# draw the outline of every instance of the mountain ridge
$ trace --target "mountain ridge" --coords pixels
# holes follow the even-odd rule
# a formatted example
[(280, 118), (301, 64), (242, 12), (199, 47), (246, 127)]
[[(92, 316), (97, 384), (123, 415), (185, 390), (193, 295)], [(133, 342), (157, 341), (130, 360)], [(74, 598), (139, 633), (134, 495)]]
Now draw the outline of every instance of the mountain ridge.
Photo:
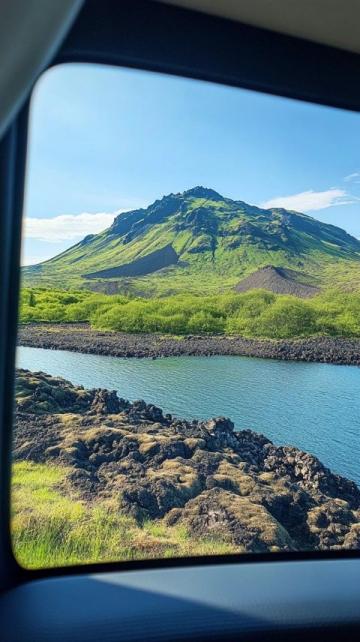
[(341, 263), (340, 273), (348, 271), (358, 274), (360, 263), (360, 241), (339, 227), (321, 222), (305, 214), (282, 208), (265, 209), (223, 196), (211, 188), (196, 186), (181, 193), (171, 193), (145, 207), (118, 214), (109, 228), (98, 234), (89, 235), (67, 250), (45, 262), (23, 269), (23, 278), (26, 285), (63, 285), (107, 290), (110, 282), (113, 290), (146, 295), (171, 293), (183, 290), (215, 292), (233, 288), (244, 278), (259, 269), (269, 266), (300, 271), (306, 275), (306, 285), (320, 287), (333, 280)]

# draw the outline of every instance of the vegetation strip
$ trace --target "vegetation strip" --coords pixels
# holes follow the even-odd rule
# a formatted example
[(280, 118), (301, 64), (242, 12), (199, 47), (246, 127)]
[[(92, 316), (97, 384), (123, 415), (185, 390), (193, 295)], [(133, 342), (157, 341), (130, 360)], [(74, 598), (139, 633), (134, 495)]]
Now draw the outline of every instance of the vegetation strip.
[(345, 292), (329, 291), (307, 300), (294, 296), (277, 294), (264, 290), (254, 290), (240, 294), (233, 293), (205, 296), (185, 294), (155, 299), (134, 298), (117, 295), (104, 295), (83, 291), (46, 290), (33, 288), (21, 290), (20, 313), (20, 322), (24, 324), (34, 322), (64, 323), (69, 322), (88, 322), (96, 330), (110, 330), (131, 333), (158, 333), (174, 335), (209, 334), (229, 335), (256, 338), (285, 339), (320, 335), (348, 337), (360, 337), (360, 294)]

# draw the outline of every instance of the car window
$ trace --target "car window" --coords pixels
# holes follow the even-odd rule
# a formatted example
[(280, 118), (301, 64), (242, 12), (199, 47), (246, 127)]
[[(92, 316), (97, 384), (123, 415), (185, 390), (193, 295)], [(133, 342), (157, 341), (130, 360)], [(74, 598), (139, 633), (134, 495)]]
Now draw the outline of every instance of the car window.
[(227, 554), (360, 549), (360, 208), (359, 115), (189, 79), (108, 67), (70, 64), (53, 68), (38, 81), (31, 104), (19, 312), (12, 489), (12, 533), (14, 553), (22, 567), (37, 568), (95, 562)]

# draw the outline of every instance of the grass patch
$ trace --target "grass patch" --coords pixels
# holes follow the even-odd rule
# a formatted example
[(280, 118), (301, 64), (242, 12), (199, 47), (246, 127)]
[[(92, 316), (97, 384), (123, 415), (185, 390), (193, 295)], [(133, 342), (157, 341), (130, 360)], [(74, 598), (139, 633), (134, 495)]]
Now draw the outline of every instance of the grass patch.
[(200, 540), (191, 538), (183, 526), (168, 527), (161, 521), (149, 521), (140, 526), (133, 519), (119, 513), (112, 503), (86, 504), (71, 489), (67, 481), (68, 469), (64, 467), (39, 464), (27, 461), (14, 463), (12, 485), (12, 539), (14, 552), (18, 561), (23, 567), (33, 569), (63, 566), (67, 565), (193, 555), (211, 555), (235, 552), (235, 546), (217, 539), (207, 538)]

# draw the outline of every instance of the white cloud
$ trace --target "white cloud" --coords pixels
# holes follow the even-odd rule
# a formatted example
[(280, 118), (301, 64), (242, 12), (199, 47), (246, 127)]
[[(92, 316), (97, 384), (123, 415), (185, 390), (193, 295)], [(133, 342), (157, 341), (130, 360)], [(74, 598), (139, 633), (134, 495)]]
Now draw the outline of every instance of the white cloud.
[(63, 241), (76, 241), (81, 239), (86, 235), (100, 232), (111, 225), (115, 216), (122, 210), (111, 213), (106, 212), (98, 213), (83, 213), (75, 215), (61, 215), (51, 218), (43, 218), (27, 217), (24, 221), (24, 238), (55, 243)]
[(270, 208), (284, 208), (301, 212), (306, 212), (324, 209), (332, 206), (349, 204), (353, 203), (356, 199), (348, 194), (345, 190), (334, 188), (323, 191), (308, 190), (294, 195), (276, 197), (260, 204), (260, 207), (267, 209)]
[(347, 182), (351, 182), (360, 183), (360, 172), (355, 172), (353, 173), (348, 175), (344, 177), (344, 181)]

